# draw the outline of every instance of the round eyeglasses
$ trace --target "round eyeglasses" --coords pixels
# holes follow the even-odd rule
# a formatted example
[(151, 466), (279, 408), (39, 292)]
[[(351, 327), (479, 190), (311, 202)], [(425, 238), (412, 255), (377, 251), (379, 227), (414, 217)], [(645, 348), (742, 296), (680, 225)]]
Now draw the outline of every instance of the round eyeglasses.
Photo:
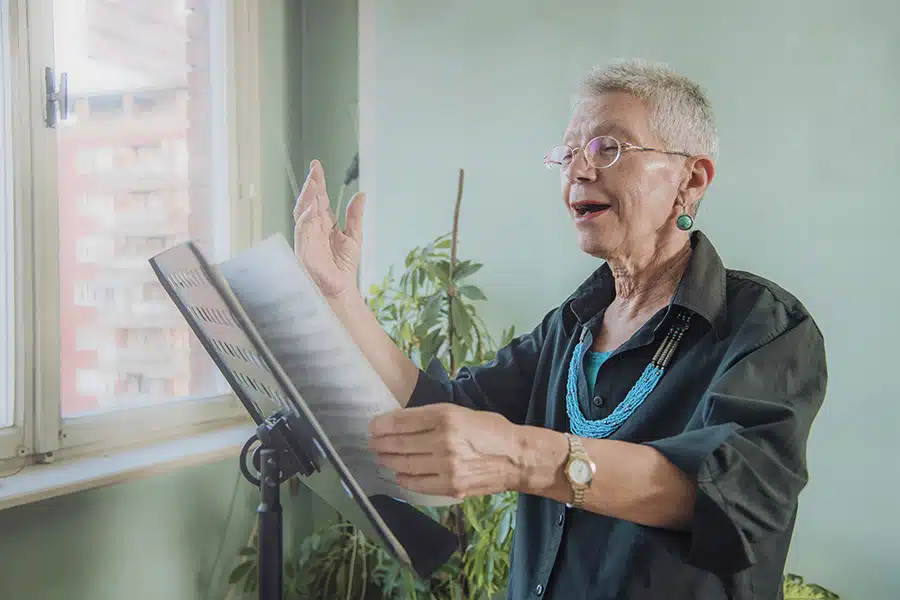
[(566, 145), (559, 145), (552, 147), (544, 157), (544, 165), (550, 169), (557, 167), (567, 168), (572, 162), (576, 154), (583, 152), (585, 159), (589, 166), (598, 169), (609, 168), (618, 161), (622, 154), (631, 151), (650, 151), (673, 155), (678, 155), (688, 157), (693, 156), (688, 153), (677, 151), (671, 151), (636, 145), (626, 142), (621, 142), (612, 136), (599, 136), (588, 141), (583, 148), (576, 148)]

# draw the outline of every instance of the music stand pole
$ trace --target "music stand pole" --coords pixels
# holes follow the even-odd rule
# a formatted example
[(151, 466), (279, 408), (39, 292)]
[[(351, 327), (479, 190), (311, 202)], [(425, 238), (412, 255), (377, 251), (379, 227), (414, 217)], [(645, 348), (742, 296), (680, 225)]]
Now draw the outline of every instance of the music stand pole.
[(279, 454), (276, 449), (263, 446), (260, 451), (260, 490), (261, 500), (257, 510), (258, 516), (258, 558), (259, 600), (283, 600), (283, 523), (280, 496), (281, 470), (279, 464)]

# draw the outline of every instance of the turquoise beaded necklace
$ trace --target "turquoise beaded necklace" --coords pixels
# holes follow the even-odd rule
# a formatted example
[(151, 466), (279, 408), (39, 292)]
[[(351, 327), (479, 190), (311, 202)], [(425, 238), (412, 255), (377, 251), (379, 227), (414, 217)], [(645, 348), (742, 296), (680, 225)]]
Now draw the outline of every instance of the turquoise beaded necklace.
[(583, 360), (589, 346), (584, 342), (588, 329), (583, 329), (578, 343), (574, 349), (568, 372), (566, 391), (566, 408), (570, 423), (571, 432), (581, 437), (606, 438), (613, 434), (634, 412), (644, 401), (655, 388), (672, 359), (679, 344), (690, 324), (690, 314), (684, 310), (676, 318), (667, 335), (663, 340), (653, 358), (625, 398), (609, 416), (599, 420), (590, 420), (584, 417), (579, 404), (577, 386), (579, 370), (583, 368)]

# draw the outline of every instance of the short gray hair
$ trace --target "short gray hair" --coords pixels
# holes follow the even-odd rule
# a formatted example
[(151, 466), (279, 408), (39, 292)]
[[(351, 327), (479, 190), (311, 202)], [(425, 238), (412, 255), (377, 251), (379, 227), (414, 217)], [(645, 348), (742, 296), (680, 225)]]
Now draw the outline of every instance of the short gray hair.
[(611, 92), (626, 92), (646, 102), (650, 112), (650, 128), (666, 144), (666, 149), (687, 152), (695, 155), (703, 154), (716, 158), (719, 150), (719, 142), (711, 104), (699, 86), (688, 78), (675, 72), (665, 65), (637, 60), (631, 60), (593, 68), (581, 84), (581, 99)]

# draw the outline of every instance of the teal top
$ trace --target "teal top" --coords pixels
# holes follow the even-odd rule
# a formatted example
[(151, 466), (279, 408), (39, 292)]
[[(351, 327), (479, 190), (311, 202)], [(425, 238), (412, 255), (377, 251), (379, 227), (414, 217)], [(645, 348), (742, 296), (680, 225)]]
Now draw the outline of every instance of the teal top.
[(589, 351), (585, 354), (584, 371), (588, 388), (588, 396), (591, 397), (594, 395), (594, 389), (599, 371), (602, 365), (609, 357), (613, 351), (601, 352)]

